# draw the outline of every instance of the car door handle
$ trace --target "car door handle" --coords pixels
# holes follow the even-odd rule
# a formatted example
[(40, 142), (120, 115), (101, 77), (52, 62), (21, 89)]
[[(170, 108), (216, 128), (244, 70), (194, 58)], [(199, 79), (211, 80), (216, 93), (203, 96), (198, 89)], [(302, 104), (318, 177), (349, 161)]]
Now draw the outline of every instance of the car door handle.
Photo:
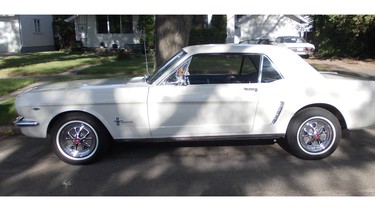
[(256, 88), (244, 88), (245, 91), (252, 91), (256, 92), (259, 90)]

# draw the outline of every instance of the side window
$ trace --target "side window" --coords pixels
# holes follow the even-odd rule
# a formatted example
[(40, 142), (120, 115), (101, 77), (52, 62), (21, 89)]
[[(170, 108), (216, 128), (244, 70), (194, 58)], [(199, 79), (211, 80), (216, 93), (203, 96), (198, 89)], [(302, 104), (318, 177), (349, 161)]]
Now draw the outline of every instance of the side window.
[(242, 61), (242, 54), (198, 54), (193, 57), (190, 64), (188, 74), (189, 81), (191, 85), (198, 84), (213, 84), (236, 83), (242, 83), (240, 76), (239, 78)]
[(257, 82), (260, 56), (259, 55), (237, 54), (200, 54), (193, 57), (189, 67), (189, 80), (191, 85), (198, 84), (208, 84), (249, 83), (253, 83)]
[(241, 61), (241, 56), (234, 54), (200, 54), (194, 56), (189, 67), (190, 75), (208, 75), (238, 74), (240, 69)]
[[(261, 79), (261, 83), (266, 83), (281, 79), (280, 75), (271, 62), (267, 57), (257, 54), (198, 54), (190, 58), (174, 70), (163, 83), (165, 85), (186, 85), (209, 84), (222, 84), (245, 83), (257, 83)], [(260, 71), (262, 73), (261, 78), (259, 75)]]
[(277, 80), (282, 79), (282, 78), (279, 73), (274, 67), (273, 63), (265, 56), (263, 56), (263, 62), (262, 71), (261, 82), (263, 83), (267, 83), (272, 82)]
[(259, 67), (261, 56), (257, 54), (254, 54), (250, 55), (244, 55), (243, 58), (242, 66), (241, 71), (241, 77), (243, 82), (246, 83), (257, 83), (258, 81), (258, 77)]

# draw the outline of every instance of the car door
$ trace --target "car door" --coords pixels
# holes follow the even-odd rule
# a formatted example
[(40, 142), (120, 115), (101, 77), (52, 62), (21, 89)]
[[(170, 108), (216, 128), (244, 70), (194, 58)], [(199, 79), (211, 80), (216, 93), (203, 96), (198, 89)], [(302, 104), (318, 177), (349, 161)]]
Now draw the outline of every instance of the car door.
[[(149, 121), (152, 137), (176, 137), (209, 136), (242, 135), (251, 133), (258, 101), (258, 69), (259, 61), (253, 62), (250, 57), (249, 55), (233, 54), (227, 55), (205, 55), (195, 56), (174, 70), (164, 82), (149, 89), (148, 102)], [(179, 77), (185, 77), (184, 82), (179, 84)], [(256, 55), (253, 59), (260, 60), (260, 56)]]

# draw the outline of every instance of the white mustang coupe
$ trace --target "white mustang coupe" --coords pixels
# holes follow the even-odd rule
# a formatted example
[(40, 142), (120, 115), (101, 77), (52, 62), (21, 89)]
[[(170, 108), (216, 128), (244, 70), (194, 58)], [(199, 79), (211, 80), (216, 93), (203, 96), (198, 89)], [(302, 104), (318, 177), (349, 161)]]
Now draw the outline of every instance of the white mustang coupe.
[(92, 162), (103, 154), (110, 140), (125, 141), (147, 140), (152, 141), (168, 140), (245, 139), (275, 139), (292, 154), (303, 159), (322, 159), (332, 154), (338, 146), (344, 130), (365, 127), (375, 125), (375, 82), (332, 74), (324, 75), (318, 72), (294, 52), (285, 48), (267, 45), (247, 45), (219, 44), (185, 47), (151, 75), (126, 79), (109, 79), (56, 83), (35, 87), (19, 95), (15, 102), (17, 111), (20, 115), (15, 122), (26, 136), (44, 138), (50, 137), (56, 154), (62, 160), (71, 164), (84, 164)]

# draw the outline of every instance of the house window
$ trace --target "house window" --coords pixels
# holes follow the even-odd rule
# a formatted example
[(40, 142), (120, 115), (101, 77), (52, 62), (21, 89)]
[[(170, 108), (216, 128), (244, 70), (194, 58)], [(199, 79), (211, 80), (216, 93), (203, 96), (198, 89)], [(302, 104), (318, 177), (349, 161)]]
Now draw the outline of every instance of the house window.
[(37, 33), (41, 33), (41, 30), (40, 19), (34, 19), (34, 32)]
[(96, 16), (97, 28), (97, 33), (99, 34), (108, 33), (108, 23), (107, 16), (105, 15), (98, 15)]
[(126, 16), (121, 16), (122, 29), (122, 33), (133, 33), (133, 19), (131, 15), (124, 15)]
[(116, 34), (133, 33), (133, 20), (131, 15), (98, 15), (96, 16), (97, 28), (97, 33), (100, 34), (105, 34), (109, 33)]
[(108, 15), (109, 25), (110, 33), (114, 33), (118, 34), (121, 33), (121, 28), (120, 30), (121, 22), (120, 15), (110, 15), (109, 17)]

